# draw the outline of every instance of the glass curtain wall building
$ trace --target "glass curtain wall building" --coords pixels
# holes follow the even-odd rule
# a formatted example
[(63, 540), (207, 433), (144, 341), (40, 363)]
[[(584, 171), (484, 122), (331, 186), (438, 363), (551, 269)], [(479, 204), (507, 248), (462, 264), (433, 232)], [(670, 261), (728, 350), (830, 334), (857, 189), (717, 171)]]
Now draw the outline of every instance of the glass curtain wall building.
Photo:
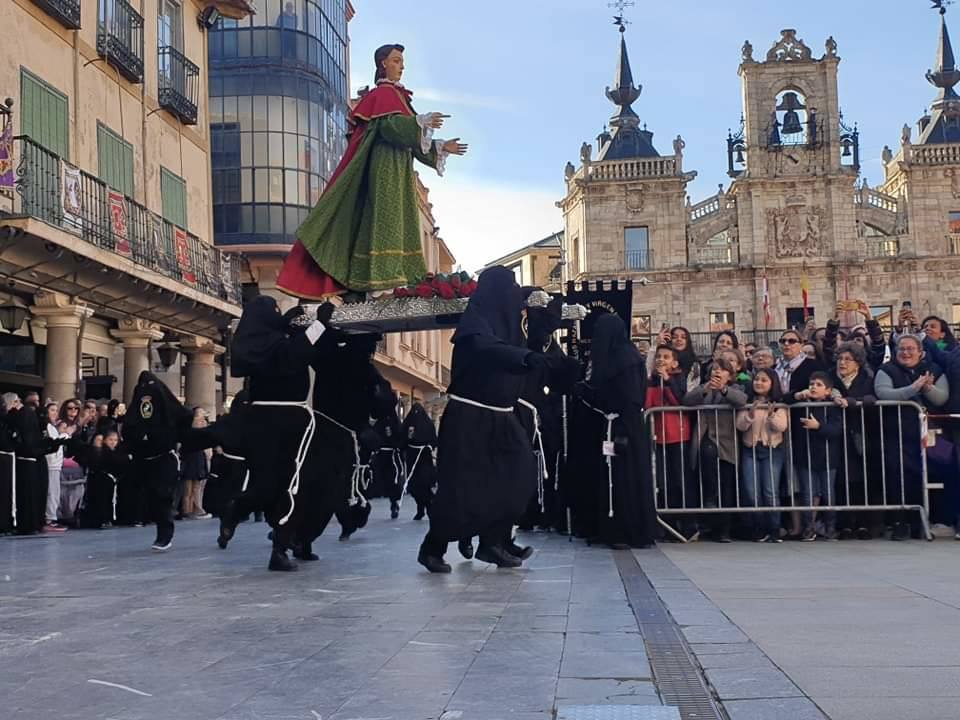
[(344, 151), (348, 97), (348, 45), (347, 24), (352, 13), (348, 0), (259, 0), (259, 13), (245, 20), (221, 19), (209, 35), (210, 87), (209, 110), (211, 126), (215, 242), (219, 245), (292, 244), (294, 233), (320, 195)]

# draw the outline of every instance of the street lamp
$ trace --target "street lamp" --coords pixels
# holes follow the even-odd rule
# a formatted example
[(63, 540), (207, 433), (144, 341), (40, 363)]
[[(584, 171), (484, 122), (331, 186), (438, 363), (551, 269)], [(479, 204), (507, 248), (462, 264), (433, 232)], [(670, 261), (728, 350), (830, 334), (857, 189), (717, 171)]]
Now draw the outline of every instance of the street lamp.
[(22, 326), (29, 314), (28, 308), (15, 298), (10, 298), (2, 305), (0, 305), (0, 326), (12, 334), (18, 331)]
[(157, 346), (157, 351), (159, 359), (165, 370), (168, 370), (176, 361), (179, 353), (179, 349), (174, 343), (167, 342)]

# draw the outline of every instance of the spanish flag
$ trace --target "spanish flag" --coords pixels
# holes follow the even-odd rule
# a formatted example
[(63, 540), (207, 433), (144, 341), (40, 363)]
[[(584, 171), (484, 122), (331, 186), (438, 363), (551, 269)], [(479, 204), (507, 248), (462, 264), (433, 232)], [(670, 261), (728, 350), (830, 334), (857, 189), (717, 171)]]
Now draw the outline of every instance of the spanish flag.
[(801, 275), (800, 285), (802, 297), (803, 317), (805, 321), (809, 318), (809, 282), (805, 267), (804, 265)]

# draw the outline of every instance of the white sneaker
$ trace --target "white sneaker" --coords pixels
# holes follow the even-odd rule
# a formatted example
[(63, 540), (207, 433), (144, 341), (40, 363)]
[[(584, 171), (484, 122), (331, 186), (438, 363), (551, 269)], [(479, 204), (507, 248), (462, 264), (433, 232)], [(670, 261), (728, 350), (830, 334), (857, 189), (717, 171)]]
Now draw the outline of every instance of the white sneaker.
[(210, 513), (202, 512), (204, 513), (199, 513), (192, 516), (195, 519), (200, 520), (211, 519), (212, 515)]
[(960, 531), (957, 531), (954, 537), (955, 540), (960, 541)]
[(155, 542), (151, 547), (152, 550), (156, 552), (164, 552), (170, 549), (172, 545), (172, 540), (168, 540), (164, 545), (159, 542)]

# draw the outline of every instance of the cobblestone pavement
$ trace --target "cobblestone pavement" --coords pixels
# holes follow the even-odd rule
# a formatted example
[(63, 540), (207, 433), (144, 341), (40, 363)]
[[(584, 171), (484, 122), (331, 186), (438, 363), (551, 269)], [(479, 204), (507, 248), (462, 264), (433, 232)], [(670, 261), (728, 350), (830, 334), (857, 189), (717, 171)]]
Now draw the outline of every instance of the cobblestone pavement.
[(645, 706), (648, 714), (629, 717), (680, 718), (674, 709), (661, 707), (645, 648), (611, 552), (540, 533), (526, 539), (538, 549), (522, 570), (501, 571), (478, 562), (461, 562), (451, 545), (452, 575), (432, 576), (414, 562), (425, 524), (411, 521), (406, 506), (401, 520), (390, 521), (384, 504), (376, 505), (369, 525), (346, 544), (338, 542), (333, 527), (314, 546), (321, 559), (290, 574), (268, 573), (265, 525), (244, 523), (227, 552), (215, 547), (216, 520), (179, 522), (173, 549), (162, 556), (149, 552), (152, 528), (70, 532), (58, 537), (0, 538), (0, 717), (12, 719), (213, 720), (547, 720), (556, 716), (574, 718), (578, 706)]

